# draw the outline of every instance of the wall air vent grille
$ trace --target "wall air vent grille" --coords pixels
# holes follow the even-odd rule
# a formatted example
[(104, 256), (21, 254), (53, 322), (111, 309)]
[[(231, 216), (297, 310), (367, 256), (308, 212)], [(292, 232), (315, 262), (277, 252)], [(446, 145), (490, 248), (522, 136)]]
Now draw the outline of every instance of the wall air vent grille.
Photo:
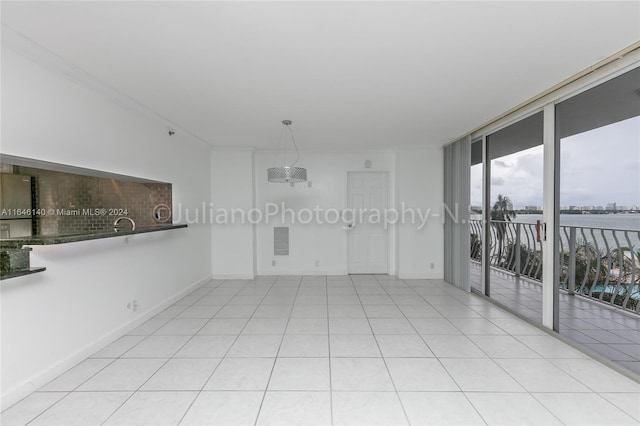
[(274, 255), (289, 255), (289, 227), (274, 227)]

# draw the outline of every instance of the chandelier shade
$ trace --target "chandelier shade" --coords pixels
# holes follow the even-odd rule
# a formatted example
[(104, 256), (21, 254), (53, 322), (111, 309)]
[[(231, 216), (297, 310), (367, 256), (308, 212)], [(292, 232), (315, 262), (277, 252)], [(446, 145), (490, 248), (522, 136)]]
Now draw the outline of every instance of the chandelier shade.
[(268, 175), (268, 181), (272, 182), (283, 183), (296, 183), (303, 182), (307, 181), (307, 172), (305, 168), (297, 167), (291, 167), (286, 166), (282, 167), (276, 167), (267, 169)]
[[(286, 141), (281, 154), (283, 165), (270, 168), (267, 170), (268, 180), (269, 182), (280, 183), (290, 183), (293, 187), (293, 184), (307, 181), (307, 169), (300, 167), (293, 167), (299, 159), (299, 154), (296, 142), (291, 128), (292, 120), (283, 120), (282, 123), (284, 127), (281, 136), (281, 143), (285, 132), (285, 131), (289, 134), (293, 146), (295, 150), (296, 159), (290, 165), (286, 165)], [(279, 156), (279, 150), (276, 154), (276, 160)]]

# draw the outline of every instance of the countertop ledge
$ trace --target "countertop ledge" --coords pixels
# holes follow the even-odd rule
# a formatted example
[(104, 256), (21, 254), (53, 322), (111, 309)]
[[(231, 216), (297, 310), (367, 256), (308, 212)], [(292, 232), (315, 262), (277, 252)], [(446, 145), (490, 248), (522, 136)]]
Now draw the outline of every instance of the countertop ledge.
[(0, 247), (5, 248), (19, 248), (23, 246), (38, 245), (51, 245), (100, 239), (134, 235), (138, 234), (163, 231), (183, 228), (187, 228), (188, 224), (174, 224), (170, 225), (160, 225), (141, 228), (133, 230), (107, 231), (97, 231), (88, 233), (84, 233), (60, 235), (51, 235), (35, 236), (18, 238), (0, 239)]
[(22, 276), (29, 275), (45, 271), (47, 269), (44, 267), (33, 267), (31, 268), (22, 270), (18, 270), (0, 274), (0, 280), (2, 280), (14, 278)]

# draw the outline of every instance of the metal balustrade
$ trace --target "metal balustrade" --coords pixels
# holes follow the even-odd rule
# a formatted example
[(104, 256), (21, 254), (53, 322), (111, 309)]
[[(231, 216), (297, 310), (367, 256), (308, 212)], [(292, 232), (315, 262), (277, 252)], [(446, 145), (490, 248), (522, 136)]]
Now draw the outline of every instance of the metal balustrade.
[[(631, 230), (570, 226), (561, 226), (559, 242), (560, 270), (559, 282), (561, 290), (619, 307), (625, 310), (640, 313), (640, 230)], [(531, 223), (504, 221), (491, 221), (488, 228), (490, 239), (488, 258), (491, 267), (503, 270), (536, 281), (542, 281), (542, 243), (536, 239), (536, 225)], [(482, 250), (482, 220), (470, 220), (471, 241), (470, 254), (472, 260), (480, 262), (484, 254)]]

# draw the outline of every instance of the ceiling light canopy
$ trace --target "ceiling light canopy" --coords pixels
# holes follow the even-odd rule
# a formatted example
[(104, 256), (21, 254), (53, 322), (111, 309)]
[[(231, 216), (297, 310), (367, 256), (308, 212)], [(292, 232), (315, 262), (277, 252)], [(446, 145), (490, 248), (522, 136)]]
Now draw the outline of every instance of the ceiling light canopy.
[[(281, 159), (280, 166), (272, 167), (267, 170), (269, 182), (284, 183), (288, 183), (293, 184), (307, 181), (307, 169), (299, 167), (294, 167), (299, 159), (299, 152), (291, 126), (292, 120), (282, 120), (283, 127), (276, 155), (276, 164)], [(295, 153), (295, 160), (290, 164), (287, 163), (287, 145), (285, 133), (290, 137)]]

